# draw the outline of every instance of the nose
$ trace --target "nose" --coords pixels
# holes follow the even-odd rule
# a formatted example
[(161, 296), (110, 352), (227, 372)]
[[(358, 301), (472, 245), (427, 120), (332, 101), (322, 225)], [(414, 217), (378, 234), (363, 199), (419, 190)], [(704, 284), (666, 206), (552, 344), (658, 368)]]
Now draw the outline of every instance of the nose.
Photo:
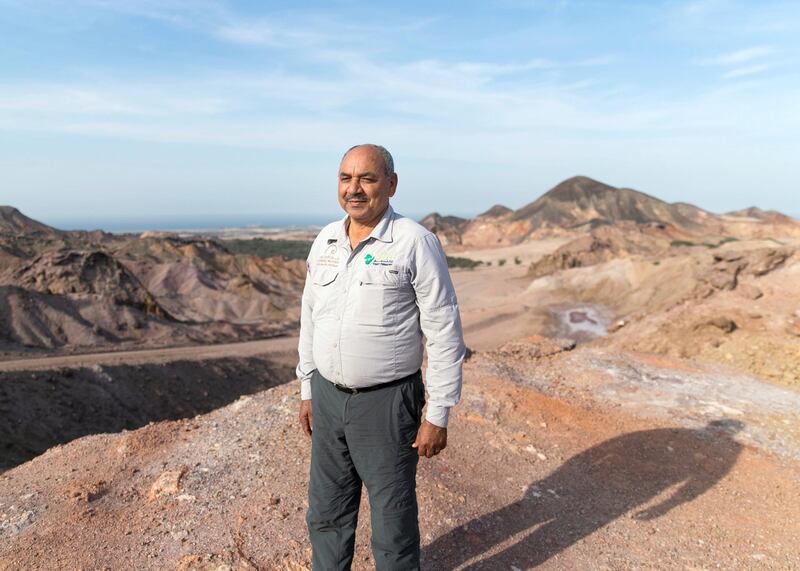
[(359, 194), (362, 190), (359, 177), (352, 177), (349, 182), (347, 189), (347, 194), (352, 195)]

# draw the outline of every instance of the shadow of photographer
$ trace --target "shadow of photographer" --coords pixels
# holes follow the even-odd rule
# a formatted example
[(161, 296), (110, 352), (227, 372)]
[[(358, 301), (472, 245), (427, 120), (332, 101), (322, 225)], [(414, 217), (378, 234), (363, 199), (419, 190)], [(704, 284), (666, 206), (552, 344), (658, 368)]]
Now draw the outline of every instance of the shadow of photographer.
[[(513, 544), (488, 558), (468, 564), (465, 570), (525, 568), (535, 567), (631, 510), (638, 509), (634, 516), (641, 520), (651, 520), (668, 513), (671, 509), (695, 499), (719, 482), (734, 466), (742, 447), (731, 437), (745, 426), (740, 421), (724, 419), (710, 422), (701, 429), (668, 428), (639, 431), (612, 438), (574, 456), (545, 478), (530, 485), (523, 498), (509, 505), (478, 517), (438, 538), (424, 548), (423, 555), (428, 568), (451, 570), (483, 554), (517, 534), (525, 535)], [(656, 505), (641, 509), (646, 504), (667, 490), (677, 486), (675, 490)]]

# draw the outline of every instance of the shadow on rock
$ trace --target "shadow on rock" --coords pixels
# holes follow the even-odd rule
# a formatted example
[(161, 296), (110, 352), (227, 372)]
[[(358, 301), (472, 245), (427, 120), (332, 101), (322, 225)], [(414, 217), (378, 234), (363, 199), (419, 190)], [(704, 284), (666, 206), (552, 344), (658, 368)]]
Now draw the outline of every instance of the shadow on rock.
[(251, 394), (294, 379), (294, 372), (291, 368), (276, 366), (264, 358), (253, 357), (207, 361), (179, 361), (162, 364), (122, 365), (85, 368), (0, 373), (0, 471), (16, 466), (42, 453), (51, 447), (89, 434), (115, 432), (142, 427), (152, 421), (171, 420), (203, 414), (232, 402), (244, 395)]
[[(574, 456), (547, 477), (531, 484), (522, 499), (495, 511), (481, 516), (443, 535), (424, 548), (424, 557), (430, 569), (453, 569), (481, 555), (518, 534), (524, 536), (498, 553), (471, 563), (464, 569), (528, 569), (542, 563), (631, 510), (636, 510), (634, 517), (641, 520), (650, 520), (664, 515), (677, 506), (695, 499), (719, 482), (733, 468), (742, 447), (730, 437), (745, 426), (739, 421), (725, 419), (713, 421), (701, 429), (669, 428), (633, 432), (606, 441)], [(643, 510), (644, 505), (673, 486), (678, 486), (667, 498)]]

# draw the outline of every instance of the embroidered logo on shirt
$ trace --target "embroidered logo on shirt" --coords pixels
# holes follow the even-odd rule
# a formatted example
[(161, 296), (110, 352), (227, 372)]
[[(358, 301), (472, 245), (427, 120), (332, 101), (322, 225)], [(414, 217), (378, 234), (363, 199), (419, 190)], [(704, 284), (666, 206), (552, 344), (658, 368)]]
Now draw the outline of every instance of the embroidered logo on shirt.
[(394, 256), (384, 251), (381, 251), (374, 254), (366, 254), (364, 260), (366, 265), (371, 265), (375, 266), (379, 265), (384, 266), (392, 265), (394, 261)]
[(339, 256), (336, 244), (330, 244), (318, 258), (316, 262), (318, 266), (325, 267), (331, 267), (335, 268), (339, 266)]

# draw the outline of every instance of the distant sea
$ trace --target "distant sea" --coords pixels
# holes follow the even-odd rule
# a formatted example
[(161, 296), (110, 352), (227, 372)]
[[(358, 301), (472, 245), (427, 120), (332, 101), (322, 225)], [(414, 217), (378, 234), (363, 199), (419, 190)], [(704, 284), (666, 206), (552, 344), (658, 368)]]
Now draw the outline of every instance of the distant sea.
[[(342, 217), (344, 213), (336, 213), (327, 215), (283, 215), (279, 216), (259, 215), (179, 216), (161, 216), (121, 218), (110, 217), (64, 218), (39, 218), (41, 222), (63, 230), (95, 230), (99, 229), (112, 233), (138, 233), (146, 231), (210, 231), (234, 228), (256, 227), (274, 229), (300, 229), (323, 226)], [(423, 216), (408, 215), (417, 221)]]
[(88, 218), (46, 219), (41, 221), (62, 230), (95, 230), (99, 229), (112, 233), (138, 233), (146, 231), (189, 231), (193, 230), (208, 231), (236, 228), (258, 227), (274, 229), (296, 229), (322, 226), (336, 219), (334, 215), (304, 216), (233, 216), (219, 215), (221, 216), (189, 217), (177, 217), (157, 216), (142, 218)]

